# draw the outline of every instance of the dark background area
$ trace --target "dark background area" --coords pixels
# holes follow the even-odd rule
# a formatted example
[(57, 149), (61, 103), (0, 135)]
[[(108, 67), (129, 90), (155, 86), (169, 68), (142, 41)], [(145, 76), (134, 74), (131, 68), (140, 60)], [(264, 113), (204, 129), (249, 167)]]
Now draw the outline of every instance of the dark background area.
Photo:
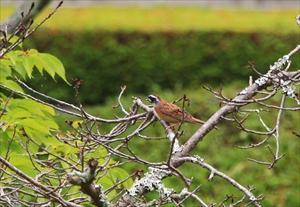
[[(249, 74), (255, 77), (255, 73), (251, 68), (249, 62), (255, 64), (260, 72), (267, 72), (270, 63), (279, 58), (277, 54), (282, 54), (298, 43), (300, 39), (298, 33), (280, 34), (263, 32), (259, 33), (217, 32), (199, 32), (195, 31), (185, 32), (158, 32), (154, 33), (132, 32), (107, 32), (103, 31), (83, 32), (50, 31), (44, 30), (34, 35), (25, 45), (28, 47), (51, 53), (58, 57), (66, 66), (69, 80), (80, 79), (84, 81), (81, 90), (81, 99), (83, 103), (92, 105), (102, 103), (106, 98), (117, 94), (121, 85), (127, 85), (127, 92), (145, 94), (150, 93), (157, 87), (161, 89), (190, 88), (200, 88), (203, 83), (217, 87), (239, 81), (247, 82)], [(70, 101), (74, 100), (74, 94), (71, 87), (67, 87), (63, 82), (58, 80), (61, 86), (57, 86), (56, 82), (51, 81), (44, 77), (43, 79), (34, 79), (31, 83), (33, 87), (56, 97)], [(295, 67), (300, 67), (300, 61), (295, 61)], [(47, 38), (50, 34), (51, 38)]]

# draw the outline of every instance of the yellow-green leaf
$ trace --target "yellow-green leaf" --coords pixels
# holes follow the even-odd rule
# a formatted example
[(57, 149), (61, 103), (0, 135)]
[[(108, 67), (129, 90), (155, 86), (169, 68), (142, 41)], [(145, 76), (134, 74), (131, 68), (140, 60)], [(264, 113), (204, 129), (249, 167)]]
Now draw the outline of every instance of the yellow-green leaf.
[(0, 84), (1, 84), (15, 91), (23, 92), (23, 89), (15, 82), (11, 80), (4, 79), (0, 79)]

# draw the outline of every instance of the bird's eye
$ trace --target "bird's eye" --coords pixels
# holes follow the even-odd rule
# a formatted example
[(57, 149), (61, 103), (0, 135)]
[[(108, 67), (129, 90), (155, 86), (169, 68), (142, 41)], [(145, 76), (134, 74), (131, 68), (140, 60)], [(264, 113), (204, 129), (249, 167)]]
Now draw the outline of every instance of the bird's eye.
[(149, 94), (148, 99), (151, 103), (156, 103), (157, 102), (157, 98), (155, 96), (151, 95), (150, 96)]

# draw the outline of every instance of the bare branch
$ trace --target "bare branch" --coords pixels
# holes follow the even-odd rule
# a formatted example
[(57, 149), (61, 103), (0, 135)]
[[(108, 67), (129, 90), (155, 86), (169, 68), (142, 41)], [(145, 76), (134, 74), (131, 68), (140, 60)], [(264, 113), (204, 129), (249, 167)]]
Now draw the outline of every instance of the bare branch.
[(232, 178), (221, 172), (216, 169), (210, 165), (205, 162), (204, 161), (204, 160), (198, 157), (183, 157), (179, 158), (175, 158), (180, 162), (184, 161), (188, 161), (199, 165), (204, 168), (205, 168), (211, 172), (210, 179), (210, 180), (212, 179), (214, 175), (216, 175), (226, 180), (231, 184), (238, 189), (247, 196), (250, 201), (256, 206), (258, 207), (261, 206), (259, 203), (260, 198), (256, 198), (249, 189), (246, 188), (240, 184)]
[(65, 207), (79, 207), (79, 205), (66, 201), (62, 198), (56, 193), (52, 191), (52, 190), (31, 178), (29, 176), (22, 172), (6, 160), (1, 156), (0, 157), (0, 162), (11, 170), (23, 179), (25, 180), (36, 187), (40, 189), (42, 194), (46, 194), (48, 195), (54, 200), (60, 204)]

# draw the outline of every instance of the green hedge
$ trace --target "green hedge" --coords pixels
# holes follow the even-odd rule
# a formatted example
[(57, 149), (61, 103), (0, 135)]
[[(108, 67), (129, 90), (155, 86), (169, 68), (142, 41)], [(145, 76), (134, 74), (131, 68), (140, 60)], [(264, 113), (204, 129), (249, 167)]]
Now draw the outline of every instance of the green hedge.
[[(152, 33), (130, 32), (110, 32), (100, 31), (75, 33), (56, 30), (42, 30), (33, 36), (26, 44), (41, 51), (46, 51), (57, 56), (65, 64), (69, 80), (77, 78), (84, 80), (80, 96), (83, 102), (90, 104), (101, 103), (109, 96), (118, 93), (121, 85), (127, 85), (128, 91), (134, 93), (149, 93), (155, 88), (169, 89), (185, 87), (196, 88), (203, 84), (222, 85), (238, 80), (247, 81), (248, 75), (254, 73), (247, 66), (249, 61), (254, 61), (259, 71), (266, 71), (270, 64), (298, 44), (300, 39), (298, 34), (245, 33), (219, 32), (185, 32), (181, 33), (165, 32)], [(71, 87), (56, 84), (46, 78), (32, 83), (34, 87), (46, 92), (51, 95), (68, 100), (74, 100), (74, 94)], [(297, 67), (299, 68), (300, 64), (298, 60)]]

